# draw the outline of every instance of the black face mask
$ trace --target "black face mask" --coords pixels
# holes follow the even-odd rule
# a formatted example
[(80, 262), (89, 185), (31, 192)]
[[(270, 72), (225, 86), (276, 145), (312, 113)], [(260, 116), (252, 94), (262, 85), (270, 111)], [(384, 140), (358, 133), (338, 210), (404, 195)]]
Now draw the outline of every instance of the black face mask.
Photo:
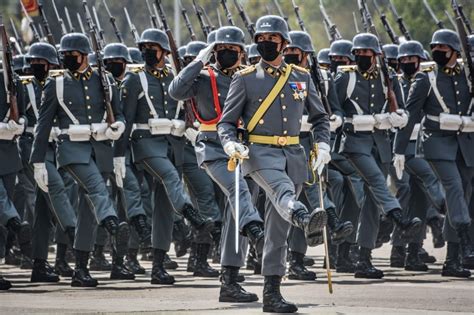
[(370, 56), (366, 56), (356, 55), (356, 61), (357, 65), (360, 70), (360, 71), (365, 72), (369, 70), (371, 68), (372, 64), (372, 57)]
[(410, 77), (416, 73), (418, 67), (417, 62), (411, 62), (409, 63), (400, 63), (400, 68), (403, 72), (405, 74)]
[(125, 69), (125, 64), (120, 62), (108, 62), (106, 65), (106, 70), (108, 71), (116, 78), (120, 77), (123, 73)]
[(63, 58), (63, 63), (65, 68), (73, 72), (78, 70), (80, 68), (81, 64), (81, 63), (78, 62), (78, 58), (77, 56), (69, 55), (65, 55)]
[(220, 66), (224, 69), (230, 68), (235, 65), (238, 60), (239, 56), (237, 55), (239, 54), (237, 51), (228, 49), (218, 50), (216, 59)]
[(47, 65), (41, 64), (31, 64), (30, 67), (32, 72), (34, 76), (37, 80), (42, 81), (47, 77), (48, 71)]
[(159, 63), (162, 57), (162, 55), (159, 60), (156, 56), (158, 50), (150, 49), (147, 48), (142, 51), (142, 55), (145, 62), (148, 66), (153, 66)]
[(289, 64), (299, 65), (300, 63), (300, 55), (298, 54), (286, 54), (284, 57), (285, 62)]
[(399, 64), (398, 62), (389, 60), (388, 63), (389, 67), (390, 67), (396, 71), (398, 71)]
[(449, 62), (450, 57), (447, 57), (447, 52), (436, 50), (432, 52), (432, 55), (433, 59), (438, 65), (443, 67), (444, 66)]
[(333, 73), (336, 73), (337, 72), (337, 68), (340, 66), (346, 65), (346, 62), (344, 61), (331, 61), (330, 67), (330, 71)]
[(269, 41), (262, 41), (257, 43), (257, 50), (260, 54), (264, 61), (272, 61), (276, 59), (280, 53), (277, 49), (278, 43), (273, 42)]

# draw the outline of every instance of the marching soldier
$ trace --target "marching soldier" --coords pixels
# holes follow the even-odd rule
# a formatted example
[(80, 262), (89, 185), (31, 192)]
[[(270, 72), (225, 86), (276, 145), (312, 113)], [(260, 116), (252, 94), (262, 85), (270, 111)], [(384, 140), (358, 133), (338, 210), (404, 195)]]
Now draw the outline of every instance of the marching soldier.
[[(134, 161), (142, 164), (146, 172), (153, 176), (162, 185), (167, 197), (165, 201), (155, 200), (152, 229), (153, 265), (151, 284), (174, 284), (174, 278), (166, 272), (163, 263), (171, 242), (173, 222), (173, 210), (183, 215), (196, 229), (209, 232), (213, 227), (213, 223), (203, 218), (193, 206), (185, 191), (178, 172), (168, 156), (169, 150), (173, 151), (175, 158), (183, 159), (179, 149), (184, 144), (182, 139), (185, 123), (181, 120), (177, 102), (169, 97), (167, 89), (173, 77), (171, 68), (166, 65), (166, 56), (170, 51), (169, 42), (166, 34), (162, 31), (155, 29), (148, 29), (143, 32), (138, 44), (145, 61), (145, 67), (127, 73), (121, 87), (122, 102), (126, 121), (125, 135), (116, 143), (114, 160), (124, 160), (127, 146), (130, 142)], [(164, 197), (157, 193), (155, 199)], [(165, 207), (162, 202), (170, 202)], [(135, 123), (135, 129), (132, 134), (132, 128)]]
[[(339, 150), (352, 164), (364, 181), (366, 198), (362, 207), (357, 243), (360, 247), (360, 255), (355, 272), (355, 278), (383, 278), (383, 272), (372, 265), (371, 260), (371, 251), (375, 246), (379, 223), (379, 208), (400, 227), (407, 237), (412, 234), (419, 228), (421, 222), (417, 217), (410, 220), (404, 218), (398, 200), (392, 196), (386, 185), (386, 178), (391, 159), (391, 145), (388, 130), (395, 125), (400, 126), (406, 123), (406, 114), (400, 113), (387, 114), (387, 100), (390, 95), (386, 95), (386, 88), (382, 74), (377, 65), (376, 58), (381, 52), (377, 37), (367, 32), (354, 36), (352, 51), (356, 57), (357, 66), (348, 66), (338, 73), (335, 82), (341, 107), (335, 114), (346, 116)], [(374, 118), (377, 113), (382, 123), (377, 123), (376, 129)], [(400, 93), (396, 93), (398, 104), (403, 104)], [(394, 90), (400, 87), (396, 84)]]
[(95, 287), (99, 283), (89, 274), (88, 265), (89, 255), (94, 243), (97, 225), (104, 226), (113, 239), (114, 250), (120, 254), (126, 251), (128, 239), (128, 226), (120, 225), (101, 172), (112, 167), (107, 165), (112, 159), (110, 140), (118, 140), (125, 128), (119, 105), (119, 96), (115, 85), (110, 85), (111, 92), (112, 108), (115, 121), (109, 126), (103, 121), (106, 114), (103, 91), (99, 73), (91, 69), (86, 56), (91, 51), (90, 44), (86, 36), (80, 33), (71, 33), (62, 37), (60, 45), (65, 71), (49, 78), (44, 88), (39, 114), (38, 125), (36, 129), (31, 158), (38, 186), (44, 191), (48, 192), (48, 171), (45, 163), (47, 150), (49, 145), (48, 141), (55, 117), (61, 130), (58, 137), (57, 156), (58, 166), (64, 168), (77, 182), (84, 195), (80, 200), (83, 204), (79, 207), (74, 248), (76, 257), (76, 265), (71, 285), (82, 287)]
[(474, 130), (471, 125), (472, 98), (469, 92), (469, 85), (463, 68), (457, 61), (461, 48), (460, 38), (454, 31), (443, 29), (435, 32), (432, 37), (431, 48), (434, 60), (437, 66), (424, 72), (418, 72), (412, 85), (407, 100), (407, 109), (410, 115), (408, 125), (397, 134), (395, 145), (395, 152), (394, 165), (400, 172), (404, 170), (406, 149), (410, 141), (410, 136), (417, 121), (423, 116), (419, 141), (424, 153), (424, 157), (428, 161), (441, 182), (446, 193), (446, 201), (449, 220), (445, 220), (445, 235), (448, 243), (446, 260), (443, 266), (442, 276), (470, 278), (470, 271), (463, 268), (472, 268), (474, 264), (474, 256), (469, 231), (471, 220), (468, 205), (474, 173), (474, 161), (473, 140), (470, 133)]
[[(302, 185), (307, 178), (306, 160), (303, 147), (299, 143), (300, 126), (304, 108), (308, 107), (308, 121), (313, 127), (314, 140), (318, 145), (318, 157), (312, 168), (320, 173), (330, 159), (329, 138), (329, 119), (319, 99), (310, 75), (305, 69), (292, 65), (287, 65), (283, 60), (283, 51), (291, 41), (285, 20), (277, 16), (263, 16), (256, 22), (256, 34), (253, 39), (262, 58), (258, 64), (236, 73), (232, 80), (218, 127), (218, 133), (225, 152), (230, 158), (241, 155), (250, 157), (242, 163), (242, 172), (244, 176), (249, 175), (266, 193), (271, 203), (266, 209), (265, 218), (265, 243), (263, 257), (262, 273), (265, 277), (263, 296), (263, 312), (297, 312), (297, 306), (284, 300), (280, 292), (281, 279), (285, 272), (288, 230), (292, 224), (304, 230), (309, 245), (315, 244), (320, 237), (327, 220), (325, 210), (319, 209), (310, 212), (297, 198)], [(241, 118), (246, 129), (245, 140), (249, 145), (248, 149), (240, 142), (237, 130), (238, 122)]]
[[(236, 186), (238, 183), (240, 194), (239, 201), (240, 207), (239, 228), (241, 233), (245, 234), (261, 257), (263, 245), (263, 233), (262, 220), (252, 203), (252, 199), (246, 182), (240, 174), (239, 182), (235, 184), (233, 172), (229, 171), (227, 164), (228, 157), (218, 137), (216, 124), (220, 120), (224, 104), (233, 75), (242, 68), (240, 64), (244, 48), (244, 33), (239, 28), (230, 26), (221, 28), (217, 31), (215, 41), (200, 52), (196, 59), (180, 72), (169, 88), (170, 94), (177, 99), (184, 100), (193, 97), (196, 103), (195, 114), (200, 124), (199, 133), (195, 147), (197, 162), (218, 185), (227, 198), (224, 224), (221, 245), (221, 263), (222, 267), (221, 288), (219, 302), (252, 302), (258, 299), (256, 294), (247, 292), (237, 283), (238, 271), (244, 264), (246, 248), (241, 246), (236, 254), (234, 241), (235, 211), (236, 200), (235, 195)], [(205, 67), (209, 62), (213, 53), (216, 59), (216, 63)], [(245, 244), (245, 239), (239, 238), (239, 244)]]

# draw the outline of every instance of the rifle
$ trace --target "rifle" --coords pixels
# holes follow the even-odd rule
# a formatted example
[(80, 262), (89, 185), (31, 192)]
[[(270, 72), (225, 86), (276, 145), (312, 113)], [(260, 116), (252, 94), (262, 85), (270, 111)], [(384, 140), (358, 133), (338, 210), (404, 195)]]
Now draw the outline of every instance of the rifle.
[(389, 7), (394, 16), (396, 17), (397, 23), (399, 27), (400, 32), (402, 33), (406, 40), (411, 40), (412, 38), (409, 32), (404, 23), (403, 19), (398, 13), (395, 7), (391, 1), (392, 0), (389, 0)]
[(360, 32), (356, 17), (356, 13), (354, 11), (352, 12), (354, 24), (356, 32), (356, 34), (359, 34)]
[(49, 43), (54, 46), (55, 46), (55, 41), (53, 36), (47, 19), (45, 15), (43, 10), (43, 6), (41, 2), (39, 0), (38, 3), (38, 8), (39, 14), (41, 18), (42, 23), (48, 42)]
[(158, 21), (157, 16), (152, 9), (152, 7), (150, 5), (149, 0), (146, 0), (147, 9), (148, 9), (150, 15), (151, 23), (153, 28), (160, 28), (159, 25)]
[(129, 27), (131, 31), (131, 33), (134, 39), (135, 43), (138, 43), (140, 38), (140, 37), (137, 30), (135, 26), (132, 22), (129, 15), (128, 11), (126, 7), (123, 7), (124, 11)]
[(221, 18), (219, 9), (217, 7), (216, 10), (217, 16), (219, 28), (223, 26)]
[(3, 18), (0, 14), (0, 29), (2, 44), (2, 55), (3, 73), (6, 95), (7, 100), (7, 104), (9, 104), (9, 119), (18, 122), (20, 117), (19, 116), (19, 111), (17, 103), (17, 88), (16, 84), (13, 70), (12, 65), (12, 53), (8, 35), (7, 35), (5, 26), (3, 23)]
[[(397, 100), (393, 91), (392, 80), (390, 77), (390, 75), (387, 64), (388, 63), (383, 53), (382, 54), (377, 57), (384, 79), (384, 83), (387, 89), (387, 95), (386, 95), (390, 113), (391, 112), (395, 112), (399, 107), (398, 106)], [(368, 9), (367, 4), (364, 0), (358, 0), (359, 4), (359, 7), (363, 8), (364, 14), (365, 17), (369, 26), (369, 31), (378, 38), (379, 36), (374, 24), (372, 17)], [(379, 49), (383, 52), (382, 45), (381, 41), (379, 39)]]
[(191, 24), (188, 16), (187, 11), (180, 1), (179, 0), (179, 4), (181, 11), (186, 27), (188, 30), (190, 34), (190, 37), (192, 41), (196, 41), (197, 39), (193, 29), (192, 24)]
[(75, 32), (75, 29), (72, 23), (71, 16), (70, 18), (69, 12), (67, 7), (65, 5), (64, 9), (66, 17), (67, 23), (68, 21), (69, 31), (71, 32)]
[[(397, 36), (395, 34), (384, 12), (381, 11), (378, 5), (377, 0), (373, 0), (374, 5), (382, 23), (385, 29), (393, 44), (399, 45), (399, 41)], [(425, 1), (427, 0), (423, 0)]]
[(103, 48), (99, 39), (99, 31), (97, 27), (94, 23), (90, 12), (87, 4), (87, 0), (83, 0), (82, 4), (84, 8), (86, 21), (88, 25), (91, 40), (95, 55), (97, 59), (97, 69), (100, 77), (101, 85), (104, 95), (104, 99), (106, 110), (107, 118), (107, 122), (109, 126), (115, 122), (115, 118), (111, 102), (111, 97), (109, 89), (110, 83), (108, 79), (107, 73), (105, 69), (104, 63), (101, 52)]
[(92, 6), (93, 15), (95, 20), (95, 24), (98, 32), (100, 44), (103, 50), (104, 46), (105, 48), (106, 42), (104, 36), (104, 32), (100, 24), (95, 6)]
[(282, 9), (278, 0), (273, 0), (273, 2), (280, 16), (286, 21), (288, 26), (288, 30), (291, 31), (290, 24), (289, 26), (288, 20), (288, 16), (285, 15)]
[(363, 25), (364, 32), (369, 32), (369, 24), (366, 17), (365, 13), (364, 8), (358, 0), (358, 9), (361, 17), (361, 21)]
[(239, 14), (247, 30), (250, 35), (252, 39), (253, 38), (256, 30), (255, 31), (255, 26), (251, 21), (240, 2), (238, 0), (234, 0), (234, 3), (237, 8)]
[(202, 12), (201, 9), (197, 3), (196, 0), (193, 0), (193, 7), (198, 19), (200, 25), (203, 32), (205, 38), (207, 38), (208, 34), (210, 33), (210, 29), (205, 20)]
[(23, 12), (28, 22), (29, 26), (33, 33), (34, 39), (39, 42), (41, 41), (41, 36), (40, 36), (37, 28), (32, 19), (29, 15), (25, 7), (24, 6), (22, 1), (20, 1), (20, 2), (22, 9)]
[(305, 32), (307, 32), (303, 21), (299, 13), (299, 7), (296, 5), (295, 0), (292, 0), (292, 3), (297, 20), (301, 30)]
[(226, 0), (221, 0), (221, 4), (223, 8), (226, 15), (228, 21), (230, 26), (235, 26), (235, 24), (233, 20), (232, 15), (228, 7), (227, 8), (227, 4)]
[(212, 31), (214, 31), (216, 28), (211, 21), (205, 9), (201, 6), (200, 7), (201, 11), (203, 12), (204, 18), (205, 18), (208, 25), (209, 25), (209, 29)]
[(61, 35), (63, 36), (68, 33), (66, 28), (63, 20), (59, 14), (59, 13), (56, 6), (55, 1), (56, 0), (52, 0), (52, 3), (53, 7), (56, 17), (56, 18), (59, 23), (61, 27)]
[(79, 13), (77, 11), (76, 16), (76, 17), (78, 21), (81, 31), (83, 34), (87, 34), (86, 33), (82, 20), (82, 19)]
[(444, 10), (444, 12), (449, 21), (453, 28), (454, 29), (456, 29), (456, 24), (452, 15), (446, 10)]
[(460, 38), (462, 49), (461, 53), (464, 60), (466, 60), (467, 66), (465, 69), (468, 78), (470, 82), (470, 92), (471, 98), (474, 97), (474, 66), (472, 57), (471, 52), (472, 47), (470, 47), (468, 40), (468, 35), (466, 31), (464, 18), (463, 17), (462, 8), (457, 2), (457, 0), (452, 0), (451, 3), (455, 16), (455, 20), (458, 34)]
[(117, 38), (120, 43), (124, 43), (122, 35), (116, 24), (115, 19), (115, 18), (111, 13), (106, 2), (106, 0), (102, 0), (103, 4), (108, 15), (109, 16), (109, 20), (114, 30), (115, 34)]
[(326, 26), (330, 37), (330, 42), (332, 43), (333, 41), (342, 39), (342, 37), (337, 27), (330, 19), (328, 15), (325, 10), (322, 0), (320, 0), (320, 5), (319, 5), (321, 13), (323, 18), (323, 22)]
[(456, 4), (458, 14), (465, 26), (467, 30), (468, 34), (473, 34), (473, 30), (469, 19), (468, 19), (464, 13), (463, 8), (463, 6), (455, 1), (454, 1)]
[(20, 38), (15, 25), (11, 17), (10, 19), (11, 27), (13, 31), (15, 39), (15, 49), (16, 49), (18, 54), (22, 54), (22, 51), (24, 47), (21, 38)]
[(428, 0), (423, 0), (423, 4), (426, 9), (435, 23), (439, 29), (443, 29), (445, 28), (444, 23), (437, 18), (434, 12), (427, 1)]

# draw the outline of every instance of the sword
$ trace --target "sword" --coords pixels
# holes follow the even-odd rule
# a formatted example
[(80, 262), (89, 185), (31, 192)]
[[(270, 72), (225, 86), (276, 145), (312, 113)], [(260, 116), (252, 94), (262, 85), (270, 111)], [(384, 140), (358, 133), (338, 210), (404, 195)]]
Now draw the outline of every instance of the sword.
[[(328, 239), (327, 228), (328, 227), (324, 226), (323, 231), (323, 236), (325, 251), (326, 272), (327, 272), (328, 285), (329, 293), (331, 294), (333, 293), (332, 280), (332, 276), (330, 266), (329, 256)], [(319, 177), (319, 191), (320, 207), (324, 210), (323, 190), (322, 186), (324, 181), (322, 173)]]

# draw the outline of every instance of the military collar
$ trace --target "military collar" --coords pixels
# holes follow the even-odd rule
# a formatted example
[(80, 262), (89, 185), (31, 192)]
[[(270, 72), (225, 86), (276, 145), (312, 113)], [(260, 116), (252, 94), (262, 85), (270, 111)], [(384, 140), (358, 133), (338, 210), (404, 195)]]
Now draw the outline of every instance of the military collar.
[(283, 61), (279, 67), (274, 67), (265, 62), (266, 61), (261, 60), (260, 63), (260, 64), (267, 74), (268, 73), (270, 76), (275, 77), (282, 75), (280, 74), (285, 74), (288, 68), (288, 65)]
[(151, 68), (153, 67), (146, 66), (146, 71), (153, 76), (157, 78), (163, 78), (168, 76), (169, 74), (169, 69), (165, 66), (161, 69)]
[(91, 67), (88, 67), (88, 68), (83, 71), (84, 72), (76, 71), (71, 72), (72, 76), (73, 77), (77, 80), (79, 80), (82, 78), (86, 79), (84, 80), (88, 80), (91, 78), (93, 71)]
[(245, 68), (241, 65), (235, 68), (231, 69), (225, 69), (219, 68), (216, 64), (214, 67), (224, 75), (227, 76), (231, 77), (232, 76), (237, 72)]
[(449, 76), (452, 76), (457, 75), (461, 73), (461, 69), (462, 69), (459, 63), (456, 63), (454, 67), (450, 67), (452, 68), (446, 66), (441, 69), (441, 71)]
[(378, 67), (373, 70), (368, 72), (362, 72), (358, 70), (362, 77), (366, 80), (370, 80), (377, 79), (379, 75)]

